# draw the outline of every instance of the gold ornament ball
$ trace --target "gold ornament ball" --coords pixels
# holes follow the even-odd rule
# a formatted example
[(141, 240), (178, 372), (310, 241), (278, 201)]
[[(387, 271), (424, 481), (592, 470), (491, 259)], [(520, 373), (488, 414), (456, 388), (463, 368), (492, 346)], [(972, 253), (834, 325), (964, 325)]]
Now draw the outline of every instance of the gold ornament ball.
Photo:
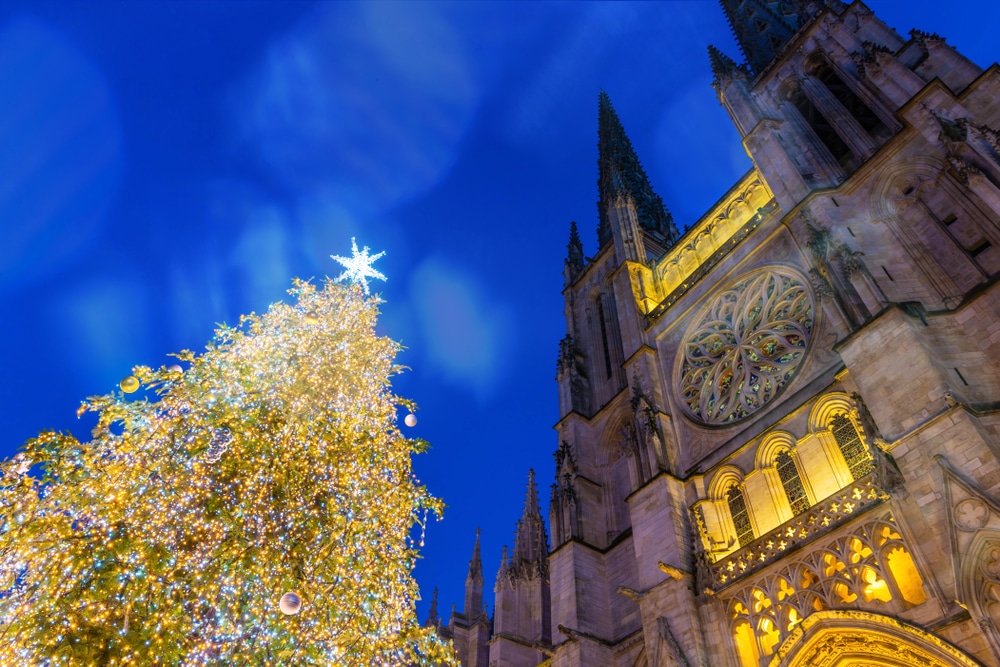
[(280, 599), (279, 604), (279, 608), (282, 613), (289, 616), (298, 614), (302, 605), (301, 599), (297, 593), (293, 591), (288, 591)]
[(414, 427), (418, 421), (416, 416), (412, 413), (406, 415), (404, 419), (404, 423), (409, 427)]
[(138, 390), (140, 386), (139, 380), (134, 376), (130, 375), (121, 380), (120, 385), (121, 390), (126, 393), (132, 393)]
[(311, 312), (306, 314), (305, 319), (306, 323), (311, 325), (318, 324), (319, 320), (318, 316), (314, 313)]

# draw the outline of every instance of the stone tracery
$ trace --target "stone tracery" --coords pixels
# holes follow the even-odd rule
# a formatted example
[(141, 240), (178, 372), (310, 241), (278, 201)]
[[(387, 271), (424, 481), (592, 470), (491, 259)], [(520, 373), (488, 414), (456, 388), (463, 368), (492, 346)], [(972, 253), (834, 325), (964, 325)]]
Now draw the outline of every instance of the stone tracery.
[(718, 294), (700, 315), (685, 337), (680, 355), (677, 390), (688, 415), (705, 424), (718, 425), (733, 423), (751, 415), (776, 396), (792, 377), (802, 360), (809, 343), (814, 321), (813, 299), (803, 281), (783, 270), (769, 268), (743, 278)]
[(849, 533), (809, 550), (780, 569), (764, 574), (726, 598), (734, 638), (742, 653), (759, 657), (769, 655), (811, 614), (828, 609), (858, 608), (887, 609), (886, 603), (903, 607), (918, 604), (926, 600), (922, 580), (890, 514), (857, 527)]

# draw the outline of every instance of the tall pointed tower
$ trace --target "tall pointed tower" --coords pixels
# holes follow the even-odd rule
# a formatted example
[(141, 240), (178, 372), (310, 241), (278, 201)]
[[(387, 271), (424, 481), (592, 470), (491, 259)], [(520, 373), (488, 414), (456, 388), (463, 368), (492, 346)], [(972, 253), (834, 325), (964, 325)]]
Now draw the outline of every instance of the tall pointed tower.
[(489, 641), (491, 633), (490, 619), (483, 604), (483, 592), (484, 582), (480, 552), (480, 532), (477, 528), (475, 543), (465, 584), (464, 606), (462, 612), (453, 611), (450, 622), (450, 630), (455, 648), (463, 667), (487, 667), (489, 660)]
[(1000, 666), (1000, 67), (979, 68), (933, 33), (897, 34), (859, 0), (721, 0), (746, 62), (708, 48), (716, 92), (755, 165), (678, 239), (673, 220), (653, 190), (607, 94), (599, 96), (598, 252), (587, 260), (574, 222), (564, 265), (567, 334), (560, 344), (557, 371), (560, 410), (550, 513), (552, 544), (548, 556), (532, 478), (512, 557), (505, 552), (497, 583), (496, 633), (489, 658), (499, 667), (665, 667)]
[(523, 514), (518, 522), (513, 550), (509, 557), (505, 547), (495, 586), (496, 600), (493, 638), (491, 642), (489, 659), (491, 667), (506, 667), (516, 665), (536, 665), (544, 659), (544, 653), (551, 641), (550, 600), (550, 584), (548, 564), (548, 537), (540, 511), (534, 470), (530, 470)]

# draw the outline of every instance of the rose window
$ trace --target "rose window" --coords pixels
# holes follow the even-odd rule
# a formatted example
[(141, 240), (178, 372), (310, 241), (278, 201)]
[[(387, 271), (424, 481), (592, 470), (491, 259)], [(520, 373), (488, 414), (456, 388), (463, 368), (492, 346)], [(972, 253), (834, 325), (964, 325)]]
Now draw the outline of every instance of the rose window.
[(774, 398), (792, 377), (805, 355), (814, 323), (812, 298), (804, 283), (781, 270), (772, 268), (743, 278), (717, 295), (698, 317), (681, 344), (677, 388), (685, 410), (696, 420), (709, 425), (722, 425), (736, 422), (750, 415)]

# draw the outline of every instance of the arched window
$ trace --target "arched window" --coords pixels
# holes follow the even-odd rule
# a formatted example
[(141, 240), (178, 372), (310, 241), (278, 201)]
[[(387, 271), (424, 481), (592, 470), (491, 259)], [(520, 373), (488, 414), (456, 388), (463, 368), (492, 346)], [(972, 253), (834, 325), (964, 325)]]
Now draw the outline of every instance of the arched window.
[(742, 488), (738, 485), (734, 483), (729, 488), (726, 495), (731, 517), (736, 531), (738, 544), (741, 547), (751, 542), (754, 538), (753, 528), (750, 522), (749, 514)]
[(840, 137), (829, 122), (819, 111), (804, 93), (801, 88), (797, 86), (788, 92), (788, 98), (824, 145), (828, 149), (835, 160), (847, 171), (853, 171), (859, 164), (847, 145)]
[(606, 374), (607, 379), (612, 377), (612, 367), (608, 334), (603, 303), (601, 297), (597, 297), (596, 304), (602, 342)]
[(804, 487), (801, 480), (798, 468), (794, 460), (787, 451), (781, 451), (776, 458), (776, 468), (782, 485), (786, 494), (792, 513), (796, 515), (809, 509), (810, 503)]
[(892, 133), (872, 109), (860, 99), (850, 87), (825, 60), (819, 62), (813, 71), (813, 75), (823, 83), (826, 87), (841, 103), (873, 139), (879, 140), (888, 138)]
[(838, 414), (831, 419), (830, 428), (854, 480), (866, 475), (873, 470), (873, 464), (871, 456), (863, 442), (859, 433), (851, 420), (845, 414)]

